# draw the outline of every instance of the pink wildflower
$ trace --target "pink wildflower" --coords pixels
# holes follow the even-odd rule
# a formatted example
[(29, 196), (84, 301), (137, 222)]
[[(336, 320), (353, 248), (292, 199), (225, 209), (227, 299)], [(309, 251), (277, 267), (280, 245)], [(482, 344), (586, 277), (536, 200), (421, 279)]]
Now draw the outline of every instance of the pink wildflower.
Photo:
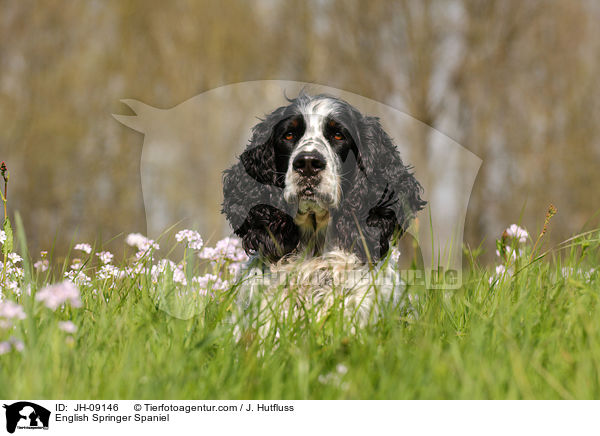
[(80, 243), (76, 245), (75, 244), (74, 250), (78, 250), (83, 251), (88, 254), (90, 254), (92, 250), (92, 248), (89, 244), (85, 243)]
[(71, 334), (76, 332), (77, 331), (77, 327), (73, 322), (69, 321), (63, 321), (58, 323), (58, 325), (59, 329)]
[(7, 301), (0, 303), (0, 317), (7, 319), (18, 319), (22, 320), (26, 318), (25, 312), (21, 306), (11, 301)]
[(68, 302), (73, 307), (81, 307), (80, 292), (76, 285), (67, 280), (60, 283), (48, 286), (37, 292), (36, 296), (36, 300), (44, 303), (50, 309), (55, 310), (60, 306)]
[(203, 245), (203, 241), (200, 234), (195, 231), (186, 229), (178, 232), (175, 236), (175, 239), (179, 242), (185, 242), (188, 247), (195, 250), (200, 250)]

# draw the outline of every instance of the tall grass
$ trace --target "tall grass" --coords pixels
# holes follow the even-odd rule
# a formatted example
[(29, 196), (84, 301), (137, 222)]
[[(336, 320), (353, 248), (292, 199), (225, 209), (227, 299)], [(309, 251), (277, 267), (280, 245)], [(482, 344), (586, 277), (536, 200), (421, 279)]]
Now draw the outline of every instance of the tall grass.
[[(54, 312), (34, 296), (53, 279), (51, 274), (34, 270), (32, 259), (25, 259), (18, 294), (4, 286), (4, 302), (11, 300), (22, 306), (27, 318), (11, 320), (12, 327), (0, 330), (0, 341), (23, 341), (22, 351), (14, 348), (0, 356), (0, 398), (126, 398), (215, 399), (246, 398), (324, 399), (517, 398), (598, 398), (600, 394), (600, 281), (598, 265), (599, 232), (590, 232), (571, 239), (556, 250), (529, 258), (525, 252), (520, 265), (506, 263), (505, 272), (499, 275), (491, 268), (480, 265), (471, 252), (462, 288), (456, 291), (428, 291), (408, 289), (419, 297), (413, 300), (414, 313), (409, 314), (401, 307), (388, 307), (385, 314), (363, 327), (347, 320), (339, 300), (324, 317), (310, 316), (290, 317), (265, 333), (260, 331), (264, 307), (259, 304), (244, 305), (244, 317), (233, 316), (239, 304), (236, 285), (200, 298), (199, 313), (189, 319), (177, 319), (161, 309), (155, 285), (146, 273), (134, 274), (117, 281), (92, 276), (90, 284), (81, 287), (81, 308), (65, 304)], [(58, 322), (70, 320), (78, 328), (74, 334), (61, 330)]]

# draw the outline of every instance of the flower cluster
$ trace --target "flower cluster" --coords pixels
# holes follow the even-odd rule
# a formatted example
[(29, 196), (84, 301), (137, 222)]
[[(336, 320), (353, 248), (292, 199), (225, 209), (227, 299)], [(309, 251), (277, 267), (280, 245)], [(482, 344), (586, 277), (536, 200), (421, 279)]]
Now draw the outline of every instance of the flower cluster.
[(186, 229), (179, 232), (174, 236), (178, 242), (185, 242), (186, 246), (194, 250), (201, 250), (203, 245), (203, 241), (199, 233), (195, 231)]
[(0, 329), (9, 329), (12, 325), (13, 320), (22, 320), (26, 318), (26, 314), (21, 306), (11, 301), (0, 302)]
[(159, 250), (160, 248), (158, 244), (153, 240), (150, 239), (139, 233), (132, 233), (127, 236), (126, 242), (129, 246), (136, 247), (140, 252), (145, 253), (151, 250)]
[(504, 231), (503, 236), (504, 237), (515, 239), (521, 244), (526, 243), (529, 236), (529, 234), (527, 231), (516, 224), (513, 224)]
[(77, 326), (71, 321), (62, 321), (58, 323), (58, 328), (61, 330), (71, 334), (75, 333), (77, 330)]
[(524, 246), (530, 236), (527, 231), (516, 224), (511, 224), (502, 234), (501, 239), (497, 241), (497, 246), (496, 255), (504, 262), (496, 266), (494, 275), (489, 278), (489, 283), (492, 284), (503, 280), (508, 275), (513, 273), (513, 267), (516, 262), (524, 256), (525, 250)]
[(183, 285), (187, 285), (187, 280), (185, 276), (183, 264), (178, 265), (174, 262), (170, 260), (166, 259), (161, 259), (157, 264), (152, 266), (150, 272), (151, 277), (154, 284), (158, 283), (161, 278), (165, 276), (165, 273), (170, 272), (172, 275), (172, 280), (176, 283)]
[(4, 283), (0, 283), (0, 301), (2, 301), (4, 297), (3, 291), (8, 291), (18, 295), (22, 294), (19, 285), (24, 276), (24, 270), (18, 265), (22, 260), (21, 256), (15, 253), (8, 253), (7, 260), (6, 269), (2, 261), (0, 261), (0, 271), (5, 271), (6, 276)]
[[(113, 264), (114, 255), (108, 251), (95, 251), (92, 245), (82, 242), (75, 245), (73, 250), (85, 254), (83, 259), (75, 257), (70, 260), (62, 282), (51, 284), (40, 289), (34, 294), (36, 301), (54, 312), (67, 307), (78, 308), (82, 306), (82, 294), (95, 298), (110, 299), (110, 293), (99, 291), (99, 286), (111, 288), (118, 286), (118, 281), (127, 278), (143, 281), (148, 278), (150, 284), (158, 289), (165, 283), (176, 287), (177, 295), (187, 294), (203, 296), (214, 296), (214, 292), (229, 289), (232, 275), (240, 271), (248, 258), (243, 250), (240, 239), (228, 237), (216, 242), (214, 247), (206, 246), (200, 234), (192, 230), (182, 230), (175, 235), (176, 240), (195, 252), (195, 256), (183, 259), (178, 263), (168, 259), (157, 259), (157, 251), (161, 249), (157, 242), (139, 233), (128, 234), (125, 243), (137, 249), (136, 253), (122, 265)], [(24, 289), (31, 296), (31, 291), (23, 281), (24, 274), (20, 264), (24, 260), (16, 253), (12, 252), (7, 256), (6, 277), (0, 288), (0, 328), (11, 328), (14, 322), (24, 319), (26, 315), (22, 307), (14, 301), (4, 298), (11, 296), (18, 299)], [(43, 251), (33, 265), (38, 274), (49, 270), (53, 267), (47, 252)], [(22, 343), (13, 339), (1, 343), (0, 353), (22, 348)], [(72, 335), (78, 328), (70, 321), (61, 321), (58, 325), (59, 329)], [(2, 231), (0, 241), (4, 241), (6, 236)], [(0, 268), (4, 267), (0, 261)]]
[(95, 254), (98, 256), (101, 262), (106, 265), (111, 263), (113, 259), (113, 254), (107, 251), (103, 251)]
[(192, 283), (196, 285), (200, 290), (200, 292), (206, 292), (206, 290), (210, 288), (214, 290), (223, 290), (229, 288), (229, 282), (214, 274), (205, 274), (205, 275), (192, 278)]
[(24, 343), (20, 340), (19, 340), (14, 337), (10, 337), (9, 341), (4, 341), (0, 342), (0, 355), (5, 354), (9, 352), (13, 349), (19, 352), (23, 350), (24, 348)]
[(35, 297), (37, 301), (43, 302), (46, 306), (52, 310), (55, 310), (59, 307), (67, 303), (68, 303), (73, 307), (81, 307), (80, 292), (77, 286), (71, 281), (67, 280), (60, 283), (44, 287), (42, 290), (38, 291)]
[(527, 241), (529, 237), (529, 234), (526, 230), (515, 224), (511, 224), (502, 234), (501, 239), (497, 241), (497, 246), (496, 255), (506, 261), (515, 261), (523, 255), (523, 246)]
[(200, 259), (206, 259), (218, 261), (219, 260), (223, 260), (235, 262), (244, 262), (248, 260), (247, 256), (241, 245), (241, 240), (237, 238), (226, 237), (216, 243), (215, 247), (205, 247), (199, 255)]
[(75, 245), (74, 250), (84, 251), (85, 253), (90, 254), (91, 254), (92, 250), (92, 248), (89, 244), (85, 243), (80, 243)]
[[(22, 307), (17, 303), (10, 301), (0, 302), (0, 330), (7, 330), (12, 328), (14, 321), (22, 320), (26, 318), (26, 315)], [(0, 342), (0, 355), (8, 353), (13, 349), (20, 352), (25, 348), (23, 342), (11, 336), (9, 340)]]
[(42, 259), (37, 261), (36, 261), (33, 266), (39, 272), (44, 272), (48, 270), (49, 268), (49, 261), (46, 259)]

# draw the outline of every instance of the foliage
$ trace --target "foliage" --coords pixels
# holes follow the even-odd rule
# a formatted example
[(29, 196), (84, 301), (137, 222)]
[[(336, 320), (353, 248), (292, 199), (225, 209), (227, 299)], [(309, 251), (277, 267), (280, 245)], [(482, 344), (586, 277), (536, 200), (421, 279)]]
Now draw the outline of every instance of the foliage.
[[(220, 399), (243, 398), (331, 399), (416, 398), (597, 398), (600, 394), (600, 328), (596, 322), (600, 315), (600, 275), (596, 268), (600, 243), (599, 232), (588, 232), (573, 238), (559, 249), (528, 263), (530, 242), (523, 247), (519, 269), (510, 273), (512, 256), (500, 257), (507, 264), (501, 277), (480, 266), (474, 257), (462, 288), (456, 291), (423, 291), (412, 288), (414, 313), (408, 314), (399, 308), (389, 307), (384, 316), (361, 328), (344, 317), (340, 305), (334, 305), (326, 318), (307, 316), (287, 320), (265, 334), (260, 334), (261, 306), (253, 303), (244, 309), (246, 315), (235, 322), (231, 316), (236, 307), (238, 287), (232, 286), (213, 292), (197, 294), (204, 297), (202, 313), (187, 320), (178, 319), (161, 310), (153, 292), (151, 272), (116, 279), (99, 273), (105, 265), (91, 251), (79, 271), (88, 273), (89, 284), (81, 284), (80, 307), (73, 295), (64, 294), (63, 305), (52, 309), (39, 294), (49, 283), (61, 280), (39, 264), (29, 283), (17, 276), (18, 288), (4, 288), (4, 309), (0, 313), (12, 326), (3, 330), (5, 354), (0, 355), (0, 396), (8, 398), (203, 398)], [(124, 270), (131, 267), (130, 258), (114, 268)], [(199, 239), (180, 235), (179, 240), (189, 243)], [(139, 235), (128, 242), (143, 243)]]

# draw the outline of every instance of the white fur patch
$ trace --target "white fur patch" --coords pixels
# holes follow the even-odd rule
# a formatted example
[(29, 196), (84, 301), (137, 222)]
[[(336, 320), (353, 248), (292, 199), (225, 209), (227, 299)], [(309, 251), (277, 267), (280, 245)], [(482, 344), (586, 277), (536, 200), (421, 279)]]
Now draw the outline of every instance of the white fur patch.
[(333, 250), (321, 256), (310, 258), (286, 258), (270, 266), (270, 270), (266, 272), (256, 269), (252, 269), (240, 289), (243, 300), (248, 301), (253, 298), (259, 298), (262, 311), (267, 319), (263, 319), (265, 328), (270, 328), (273, 321), (280, 321), (292, 315), (294, 319), (307, 314), (303, 311), (313, 311), (317, 319), (322, 319), (334, 305), (344, 308), (344, 314), (351, 322), (356, 321), (359, 326), (364, 326), (371, 320), (376, 320), (383, 305), (400, 303), (403, 299), (406, 288), (398, 272), (391, 267), (371, 269), (363, 264), (354, 254), (339, 250)]

